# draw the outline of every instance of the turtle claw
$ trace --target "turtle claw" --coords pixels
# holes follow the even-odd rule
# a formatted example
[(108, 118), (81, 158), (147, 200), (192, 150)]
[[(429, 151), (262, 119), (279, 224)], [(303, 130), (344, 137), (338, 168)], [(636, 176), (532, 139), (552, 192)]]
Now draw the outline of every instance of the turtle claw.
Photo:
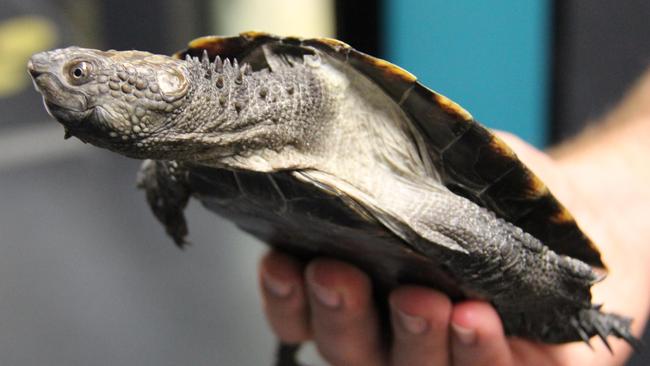
[(576, 318), (572, 317), (570, 320), (571, 325), (572, 325), (578, 334), (581, 339), (589, 348), (593, 350), (593, 347), (590, 342), (590, 338), (589, 336)]
[(635, 352), (640, 352), (645, 345), (644, 344), (641, 340), (636, 338), (630, 334), (626, 334), (616, 329), (613, 331), (616, 336), (623, 339), (633, 348)]
[(591, 336), (598, 336), (612, 354), (613, 350), (607, 338), (608, 336), (613, 335), (626, 341), (630, 346), (636, 350), (641, 349), (641, 342), (632, 335), (630, 328), (631, 319), (610, 313), (601, 313), (601, 305), (597, 304), (590, 309), (585, 309), (580, 312), (578, 316), (570, 318), (570, 323), (580, 338), (587, 344)]
[(603, 343), (607, 348), (612, 355), (613, 351), (606, 337), (607, 337), (607, 330), (603, 328), (602, 324), (598, 322), (594, 322), (594, 327), (596, 331), (596, 333)]
[(184, 250), (192, 244), (192, 243), (184, 238), (187, 233), (181, 236), (177, 236), (173, 234), (169, 233), (168, 234), (173, 237), (172, 238), (174, 242), (179, 249)]

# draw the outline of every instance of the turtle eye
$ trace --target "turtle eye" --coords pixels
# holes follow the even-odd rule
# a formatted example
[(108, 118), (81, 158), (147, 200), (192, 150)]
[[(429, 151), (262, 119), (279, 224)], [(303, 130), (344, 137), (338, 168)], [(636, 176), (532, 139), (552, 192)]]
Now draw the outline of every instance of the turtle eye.
[(91, 73), (92, 69), (92, 64), (88, 62), (84, 61), (80, 61), (73, 64), (69, 67), (68, 72), (70, 80), (73, 84), (78, 85), (84, 84), (90, 80)]

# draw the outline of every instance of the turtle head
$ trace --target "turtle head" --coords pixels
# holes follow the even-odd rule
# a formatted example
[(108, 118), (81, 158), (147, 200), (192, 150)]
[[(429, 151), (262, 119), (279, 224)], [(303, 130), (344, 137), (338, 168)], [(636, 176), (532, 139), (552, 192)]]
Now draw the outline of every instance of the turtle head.
[(74, 136), (84, 141), (136, 158), (148, 158), (146, 142), (153, 139), (169, 117), (181, 104), (188, 92), (188, 71), (181, 61), (165, 56), (138, 51), (103, 51), (73, 47), (34, 54), (28, 62), (28, 69), (36, 88), (43, 96), (44, 103), (49, 113), (66, 128), (66, 137)]

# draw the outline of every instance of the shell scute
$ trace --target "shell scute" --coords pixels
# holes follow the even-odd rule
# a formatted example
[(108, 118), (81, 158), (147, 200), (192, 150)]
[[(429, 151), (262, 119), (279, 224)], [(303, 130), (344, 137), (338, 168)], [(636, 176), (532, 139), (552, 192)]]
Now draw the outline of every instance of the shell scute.
[(365, 75), (381, 87), (383, 91), (390, 95), (395, 101), (400, 101), (408, 90), (413, 87), (416, 81), (416, 77), (407, 71), (384, 60), (379, 59), (357, 51), (350, 51), (348, 57), (348, 63), (357, 70)]
[(448, 113), (454, 115), (454, 114), (460, 117), (460, 118), (468, 121), (473, 119), (472, 115), (458, 104), (443, 95), (434, 92), (434, 97), (437, 104), (444, 110)]
[(499, 149), (494, 149), (494, 135), (473, 121), (469, 128), (455, 141), (441, 152), (441, 163), (446, 175), (446, 179), (462, 186), (474, 192), (473, 194), (477, 196), (495, 182), (514, 168), (517, 161), (513, 154), (505, 154)]
[(402, 101), (401, 105), (406, 114), (415, 121), (426, 121), (426, 123), (419, 123), (418, 128), (429, 138), (429, 144), (435, 151), (438, 154), (465, 133), (472, 125), (463, 119), (454, 114), (450, 115), (447, 111), (439, 107), (431, 90), (416, 82), (408, 94)]
[(224, 58), (233, 58), (243, 50), (247, 49), (250, 41), (245, 38), (239, 37), (229, 37), (205, 36), (194, 40), (189, 43), (189, 48), (185, 51), (176, 53), (175, 56), (182, 59), (188, 54), (191, 56), (200, 57), (203, 51), (206, 50), (210, 59), (214, 59), (218, 55)]
[(346, 43), (336, 39), (330, 38), (321, 38), (315, 40), (311, 39), (309, 40), (305, 40), (306, 45), (312, 43), (310, 44), (316, 43), (322, 45), (326, 45), (330, 47), (333, 51), (339, 52), (346, 48), (348, 50), (352, 48)]
[(512, 222), (516, 222), (521, 218), (527, 215), (532, 211), (538, 209), (537, 201), (550, 193), (543, 183), (518, 161), (519, 166), (512, 169), (492, 184), (484, 191), (480, 194), (480, 198), (489, 207), (499, 215)]

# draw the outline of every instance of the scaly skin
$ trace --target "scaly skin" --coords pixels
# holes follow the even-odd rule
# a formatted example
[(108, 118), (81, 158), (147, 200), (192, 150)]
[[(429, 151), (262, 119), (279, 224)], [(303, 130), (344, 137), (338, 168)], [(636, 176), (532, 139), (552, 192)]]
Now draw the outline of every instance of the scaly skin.
[[(261, 182), (274, 182), (276, 172), (290, 172), (292, 185), (312, 185), (348, 198), (345, 208), (351, 217), (365, 210), (368, 222), (384, 235), (379, 244), (394, 248), (407, 244), (410, 250), (445, 268), (464, 297), (488, 298), (503, 317), (506, 333), (549, 342), (586, 341), (593, 335), (614, 335), (636, 344), (629, 330), (630, 320), (613, 314), (605, 314), (591, 304), (590, 287), (598, 278), (588, 265), (549, 250), (540, 241), (474, 203), (449, 191), (440, 183), (437, 175), (425, 175), (426, 165), (419, 157), (407, 123), (393, 104), (387, 102), (367, 84), (348, 70), (341, 71), (316, 57), (272, 59), (272, 69), (253, 70), (230, 61), (199, 59), (179, 60), (138, 51), (106, 52), (77, 48), (70, 48), (34, 55), (28, 67), (50, 113), (66, 127), (66, 134), (131, 157), (148, 159), (139, 182), (147, 191), (147, 198), (156, 216), (180, 246), (187, 232), (182, 211), (192, 191), (190, 178), (198, 166), (259, 173), (252, 178), (256, 187), (278, 190), (283, 205), (294, 205), (277, 186), (264, 186)], [(222, 206), (225, 213), (238, 214), (242, 206), (247, 214), (234, 220), (243, 225), (247, 217), (267, 217), (275, 232), (287, 231), (281, 224), (288, 213), (266, 216), (273, 208), (253, 198)], [(349, 233), (338, 239), (333, 232), (318, 232), (326, 219), (311, 226), (292, 228), (298, 233), (287, 244), (296, 245), (331, 240), (333, 247), (349, 238)], [(245, 186), (236, 178), (231, 188), (245, 196)], [(290, 209), (298, 223), (307, 212)], [(250, 230), (265, 240), (271, 236)], [(432, 279), (431, 285), (443, 286)]]
[[(67, 133), (91, 143), (134, 158), (164, 160), (216, 161), (262, 149), (280, 150), (290, 146), (300, 147), (311, 142), (310, 136), (319, 123), (315, 119), (324, 117), (322, 87), (306, 67), (271, 73), (267, 71), (251, 73), (249, 66), (240, 67), (235, 63), (202, 64), (196, 60), (189, 62), (139, 51), (107, 52), (72, 47), (35, 55), (30, 61), (30, 70), (51, 114), (65, 125)], [(86, 67), (88, 74), (77, 81), (73, 73)]]

